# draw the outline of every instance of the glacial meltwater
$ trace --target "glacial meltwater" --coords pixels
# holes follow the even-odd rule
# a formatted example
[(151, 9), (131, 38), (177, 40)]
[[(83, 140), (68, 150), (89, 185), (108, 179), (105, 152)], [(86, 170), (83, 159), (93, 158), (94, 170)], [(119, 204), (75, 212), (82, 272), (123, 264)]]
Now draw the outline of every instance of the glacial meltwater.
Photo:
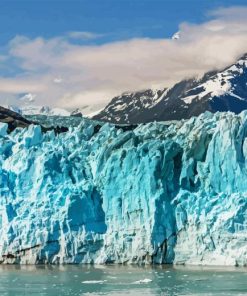
[(213, 267), (173, 267), (165, 266), (149, 267), (123, 266), (119, 265), (107, 266), (76, 265), (54, 266), (30, 266), (2, 265), (0, 268), (0, 295), (3, 296), (28, 296), (37, 295), (41, 296), (86, 295), (132, 295), (136, 296), (153, 295), (222, 295), (247, 295), (247, 269), (241, 268)]

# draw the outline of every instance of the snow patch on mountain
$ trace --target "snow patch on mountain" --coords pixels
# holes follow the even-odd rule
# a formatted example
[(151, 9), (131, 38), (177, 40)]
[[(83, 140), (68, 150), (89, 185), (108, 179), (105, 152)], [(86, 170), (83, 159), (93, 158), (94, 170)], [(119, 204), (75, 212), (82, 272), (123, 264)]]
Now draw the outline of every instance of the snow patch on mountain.
[(186, 96), (186, 93), (181, 99), (187, 104), (191, 104), (194, 99), (200, 99), (206, 97), (204, 96), (209, 96), (209, 101), (215, 97), (219, 97), (228, 94), (232, 96), (241, 100), (246, 100), (247, 98), (243, 98), (235, 94), (234, 95), (235, 86), (231, 82), (232, 79), (239, 75), (242, 75), (247, 65), (246, 57), (237, 61), (237, 63), (216, 74), (210, 79), (204, 83), (200, 84), (196, 87), (188, 90), (187, 93), (190, 93), (195, 90), (196, 94), (194, 95)]
[(86, 118), (91, 118), (95, 116), (101, 112), (101, 110), (102, 112), (104, 108), (102, 108), (100, 109), (85, 115)]
[(21, 107), (19, 107), (12, 105), (4, 105), (3, 107), (20, 114), (23, 115), (37, 115), (56, 116), (70, 116), (70, 112), (64, 109), (54, 107), (54, 108), (47, 106), (41, 106), (29, 105), (25, 105)]
[(181, 32), (179, 31), (177, 32), (172, 36), (172, 40), (176, 40), (180, 39), (181, 35)]
[(7, 108), (7, 109), (17, 113), (20, 114), (22, 114), (22, 111), (20, 107), (13, 105), (2, 105), (2, 107)]
[(72, 111), (71, 114), (73, 116), (77, 116), (82, 117), (91, 118), (101, 112), (105, 107), (105, 103), (90, 105), (86, 105), (80, 108), (78, 108)]
[(191, 104), (194, 99), (199, 99), (199, 100), (207, 95), (210, 95), (210, 99), (211, 99), (215, 96), (221, 96), (227, 93), (228, 93), (231, 88), (231, 84), (229, 81), (225, 81), (221, 76), (217, 74), (215, 78), (204, 83), (193, 89), (188, 90), (187, 92), (191, 92), (193, 90), (198, 91), (196, 90), (200, 90), (199, 94), (188, 96), (183, 97), (182, 100), (187, 104)]
[(236, 77), (243, 74), (245, 69), (247, 65), (246, 56), (240, 59), (235, 64), (216, 74), (209, 80), (204, 83), (200, 84), (195, 88), (189, 90), (186, 92), (190, 92), (193, 90), (201, 90), (199, 94), (192, 96), (186, 97), (186, 93), (182, 100), (187, 104), (191, 104), (194, 99), (200, 99), (208, 95), (210, 96), (209, 99), (211, 99), (216, 96), (216, 97), (223, 96), (229, 94), (234, 97), (240, 100), (246, 100), (247, 98), (243, 98), (235, 94), (234, 95), (235, 85), (232, 84), (231, 80)]

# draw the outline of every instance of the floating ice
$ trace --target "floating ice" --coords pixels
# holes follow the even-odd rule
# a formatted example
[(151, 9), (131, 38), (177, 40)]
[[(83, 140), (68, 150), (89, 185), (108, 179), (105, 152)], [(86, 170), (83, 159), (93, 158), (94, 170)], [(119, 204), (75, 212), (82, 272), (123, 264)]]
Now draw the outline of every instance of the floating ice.
[(144, 284), (152, 282), (152, 280), (150, 279), (142, 279), (144, 280), (139, 280), (134, 282), (133, 284)]
[(89, 280), (87, 281), (82, 281), (83, 284), (102, 284), (107, 281), (105, 280)]

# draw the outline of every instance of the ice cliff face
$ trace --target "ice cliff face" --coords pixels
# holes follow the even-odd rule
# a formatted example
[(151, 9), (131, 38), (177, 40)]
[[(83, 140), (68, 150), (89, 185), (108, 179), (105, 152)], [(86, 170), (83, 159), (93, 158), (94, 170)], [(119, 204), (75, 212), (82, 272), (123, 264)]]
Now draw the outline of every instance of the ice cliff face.
[(227, 113), (206, 113), (186, 121), (165, 123), (152, 123), (139, 126), (132, 130), (124, 131), (106, 123), (98, 132), (93, 121), (84, 120), (79, 127), (72, 128), (67, 132), (56, 135), (51, 130), (43, 134), (40, 127), (31, 125), (24, 129), (17, 129), (8, 135), (5, 123), (0, 125), (0, 260), (4, 263), (108, 263), (112, 262), (210, 264), (247, 265), (247, 163), (247, 111), (238, 115)]

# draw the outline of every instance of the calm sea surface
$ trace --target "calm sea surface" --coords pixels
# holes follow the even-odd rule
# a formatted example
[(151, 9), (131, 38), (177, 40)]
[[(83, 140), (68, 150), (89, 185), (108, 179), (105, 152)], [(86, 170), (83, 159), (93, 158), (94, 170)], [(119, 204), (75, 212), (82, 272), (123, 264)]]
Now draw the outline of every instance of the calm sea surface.
[(0, 267), (0, 296), (27, 295), (53, 296), (74, 295), (131, 295), (135, 296), (142, 295), (211, 295), (247, 295), (247, 269), (235, 268), (210, 267), (205, 268), (191, 267), (143, 267), (121, 266), (78, 266), (74, 265), (60, 266), (1, 266)]

